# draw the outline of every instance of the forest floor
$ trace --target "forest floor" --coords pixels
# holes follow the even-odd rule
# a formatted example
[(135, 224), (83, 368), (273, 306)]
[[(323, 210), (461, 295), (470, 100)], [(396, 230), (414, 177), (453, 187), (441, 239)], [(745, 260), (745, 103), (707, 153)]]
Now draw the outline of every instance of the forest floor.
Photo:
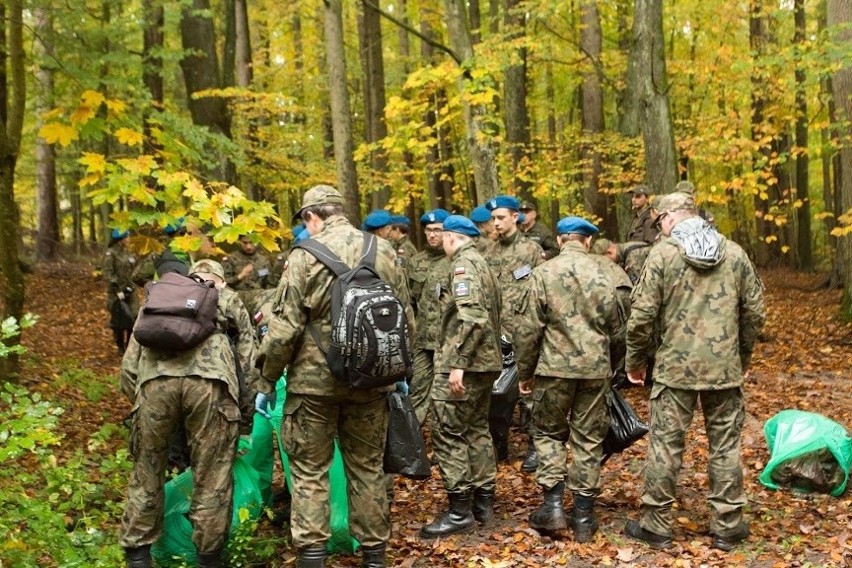
[[(570, 532), (551, 539), (529, 528), (527, 518), (542, 500), (533, 476), (519, 470), (525, 446), (520, 434), (512, 433), (512, 460), (499, 466), (496, 502), (497, 522), (489, 528), (434, 541), (419, 540), (418, 529), (442, 510), (446, 503), (436, 467), (430, 480), (419, 482), (398, 478), (392, 512), (393, 536), (389, 546), (390, 565), (405, 567), (617, 566), (630, 567), (671, 566), (688, 567), (721, 566), (785, 567), (790, 566), (847, 566), (852, 564), (852, 497), (849, 492), (839, 498), (821, 494), (797, 495), (787, 491), (770, 491), (757, 481), (770, 456), (762, 430), (764, 422), (782, 409), (791, 408), (817, 412), (846, 425), (852, 413), (852, 390), (849, 386), (849, 370), (852, 363), (852, 326), (838, 321), (839, 292), (818, 288), (823, 277), (778, 270), (761, 272), (767, 291), (768, 322), (754, 356), (752, 373), (745, 390), (747, 414), (742, 443), (751, 538), (729, 554), (710, 548), (707, 461), (707, 442), (699, 412), (690, 428), (675, 513), (674, 546), (666, 552), (654, 551), (622, 534), (626, 519), (637, 518), (647, 438), (607, 462), (603, 468), (603, 492), (599, 499), (600, 530), (592, 543), (575, 544)], [(24, 360), (22, 383), (66, 408), (60, 431), (66, 437), (59, 452), (85, 448), (90, 435), (106, 423), (119, 423), (130, 409), (114, 382), (90, 386), (87, 376), (118, 376), (119, 360), (107, 325), (103, 283), (92, 265), (62, 263), (44, 266), (28, 278), (26, 309), (40, 316), (39, 324), (23, 333), (23, 343), (30, 351)], [(630, 389), (626, 396), (641, 416), (648, 417), (647, 389)], [(292, 550), (282, 549), (270, 567), (295, 565)], [(337, 556), (329, 565), (358, 566), (357, 556)], [(270, 534), (279, 530), (264, 522), (260, 532)], [(65, 370), (72, 364), (83, 370), (70, 376)]]

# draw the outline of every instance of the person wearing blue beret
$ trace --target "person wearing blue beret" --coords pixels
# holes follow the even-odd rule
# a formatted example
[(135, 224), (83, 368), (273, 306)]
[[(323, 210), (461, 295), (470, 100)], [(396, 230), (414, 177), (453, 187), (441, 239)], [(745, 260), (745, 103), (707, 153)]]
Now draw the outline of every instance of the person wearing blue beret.
[(480, 232), (480, 237), (475, 240), (477, 248), (482, 255), (487, 257), (489, 251), (497, 237), (497, 235), (491, 215), (491, 211), (484, 205), (480, 205), (472, 210), (469, 219), (475, 223)]
[(500, 323), (500, 289), (484, 258), (477, 250), (473, 242), (480, 232), (470, 218), (451, 214), (443, 222), (443, 248), (451, 262), (448, 285), (437, 290), (442, 308), (440, 330), (434, 362), (435, 370), (432, 398), (437, 420), (432, 430), (432, 442), (449, 503), (449, 508), (420, 530), (421, 538), (437, 538), (468, 530), (478, 523), (486, 524), (493, 519), (493, 508), (496, 483), (496, 463), (488, 426), (488, 415), (493, 382), (498, 378), (502, 365), (499, 335)]
[(102, 271), (107, 284), (107, 308), (110, 315), (109, 325), (113, 333), (113, 338), (118, 350), (119, 355), (123, 355), (128, 345), (139, 306), (134, 290), (132, 275), (136, 259), (132, 252), (127, 249), (127, 243), (128, 231), (113, 229), (104, 259)]
[(362, 224), (362, 230), (370, 232), (377, 236), (387, 240), (391, 229), (392, 217), (388, 211), (384, 210), (373, 210), (365, 218)]
[[(501, 287), (502, 297), (501, 314), (513, 314), (518, 306), (522, 304), (526, 289), (526, 283), (534, 268), (545, 261), (543, 248), (529, 239), (520, 231), (518, 223), (520, 202), (517, 198), (505, 195), (496, 197), (486, 202), (486, 207), (490, 210), (498, 238), (486, 258)], [(533, 441), (533, 433), (528, 430), (529, 436), (526, 456), (522, 464), (522, 470), (526, 472), (534, 472), (538, 462), (538, 458)], [(506, 439), (506, 420), (498, 423), (495, 417), (492, 421), (492, 436), (496, 439)], [(502, 320), (503, 326), (502, 333), (507, 344), (512, 344), (513, 340), (510, 324), (512, 318), (506, 317)], [(531, 411), (533, 401), (528, 397), (522, 401), (522, 413), (526, 418)], [(500, 449), (500, 457), (508, 458), (508, 446), (504, 450)]]
[[(599, 231), (594, 225), (580, 217), (565, 217), (557, 223), (559, 254), (534, 271), (528, 285), (526, 300), (513, 322), (516, 335), (525, 339), (515, 343), (515, 355), (519, 373), (521, 394), (548, 403), (534, 406), (532, 417), (536, 432), (534, 441), (540, 460), (536, 473), (536, 481), (543, 490), (543, 505), (530, 515), (529, 525), (539, 531), (548, 532), (563, 530), (571, 524), (576, 542), (590, 542), (598, 528), (594, 507), (601, 488), (601, 463), (603, 456), (603, 444), (609, 425), (606, 398), (610, 386), (612, 350), (623, 349), (624, 318), (618, 307), (615, 288), (611, 275), (588, 254), (592, 236)], [(566, 487), (573, 494), (573, 510), (569, 521), (563, 503)], [(572, 451), (569, 465), (566, 440)]]
[[(431, 224), (438, 223), (442, 224), (449, 214), (445, 209), (440, 208), (436, 208), (423, 214), (420, 219), (421, 225), (425, 227), (426, 225)], [(490, 213), (489, 216), (490, 219)]]
[(397, 265), (403, 267), (407, 265), (417, 252), (417, 249), (409, 237), (409, 233), (411, 222), (409, 218), (404, 215), (392, 215), (389, 227), (388, 239), (394, 247), (397, 254)]

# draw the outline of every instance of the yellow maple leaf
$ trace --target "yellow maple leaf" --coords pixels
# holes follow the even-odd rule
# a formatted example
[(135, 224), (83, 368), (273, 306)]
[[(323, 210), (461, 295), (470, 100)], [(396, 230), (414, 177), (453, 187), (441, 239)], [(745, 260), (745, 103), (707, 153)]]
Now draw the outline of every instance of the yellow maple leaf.
[(203, 186), (198, 180), (193, 178), (189, 180), (185, 183), (185, 187), (183, 195), (195, 201), (201, 201), (207, 199), (207, 194)]
[(120, 100), (116, 99), (107, 99), (105, 103), (111, 115), (117, 117), (123, 114), (127, 107), (126, 103)]
[(81, 105), (74, 110), (70, 117), (70, 121), (75, 124), (83, 124), (87, 123), (90, 119), (94, 117), (95, 113), (93, 108), (85, 105)]
[(104, 173), (106, 169), (106, 160), (102, 154), (87, 152), (83, 152), (83, 156), (77, 161), (81, 164), (87, 166), (87, 172), (91, 174), (100, 173)]
[(144, 140), (143, 134), (132, 129), (124, 127), (117, 130), (114, 134), (120, 143), (130, 146), (134, 146), (141, 145)]
[(78, 183), (79, 187), (83, 188), (96, 185), (103, 177), (99, 174), (91, 174), (83, 177)]
[(92, 90), (88, 90), (83, 92), (81, 96), (82, 105), (95, 109), (101, 105), (105, 100), (104, 94)]
[(53, 144), (58, 143), (64, 147), (68, 146), (72, 141), (78, 139), (79, 134), (76, 128), (57, 123), (48, 123), (41, 127), (39, 131), (39, 136), (45, 140), (49, 144)]
[(134, 159), (124, 159), (118, 160), (119, 165), (129, 172), (141, 175), (149, 175), (154, 167), (157, 165), (153, 157), (149, 155), (141, 155)]

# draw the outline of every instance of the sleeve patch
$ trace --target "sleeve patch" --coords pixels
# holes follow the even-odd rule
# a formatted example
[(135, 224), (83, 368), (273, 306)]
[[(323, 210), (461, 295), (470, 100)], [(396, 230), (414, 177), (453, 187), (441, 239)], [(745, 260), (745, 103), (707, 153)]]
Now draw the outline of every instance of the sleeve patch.
[(454, 297), (468, 297), (470, 294), (470, 285), (468, 281), (461, 281), (454, 284)]
[(457, 266), (455, 267), (454, 268), (454, 275), (464, 275), (467, 269), (463, 266)]

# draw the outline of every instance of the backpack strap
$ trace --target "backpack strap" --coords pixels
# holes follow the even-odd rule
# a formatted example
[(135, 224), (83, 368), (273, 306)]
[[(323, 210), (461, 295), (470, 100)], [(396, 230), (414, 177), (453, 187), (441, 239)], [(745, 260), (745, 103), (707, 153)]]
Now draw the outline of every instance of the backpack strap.
[(347, 265), (325, 245), (312, 239), (306, 239), (301, 242), (294, 245), (293, 248), (301, 248), (308, 252), (329, 269), (338, 277), (343, 275), (350, 271), (350, 267)]
[(364, 232), (363, 236), (362, 255), (360, 263), (371, 268), (375, 268), (375, 264), (377, 256), (377, 241), (376, 236), (368, 232)]
[(634, 251), (643, 248), (650, 247), (651, 245), (647, 243), (643, 243), (639, 244), (637, 243), (626, 248), (622, 253), (623, 258), (626, 260), (627, 256)]

